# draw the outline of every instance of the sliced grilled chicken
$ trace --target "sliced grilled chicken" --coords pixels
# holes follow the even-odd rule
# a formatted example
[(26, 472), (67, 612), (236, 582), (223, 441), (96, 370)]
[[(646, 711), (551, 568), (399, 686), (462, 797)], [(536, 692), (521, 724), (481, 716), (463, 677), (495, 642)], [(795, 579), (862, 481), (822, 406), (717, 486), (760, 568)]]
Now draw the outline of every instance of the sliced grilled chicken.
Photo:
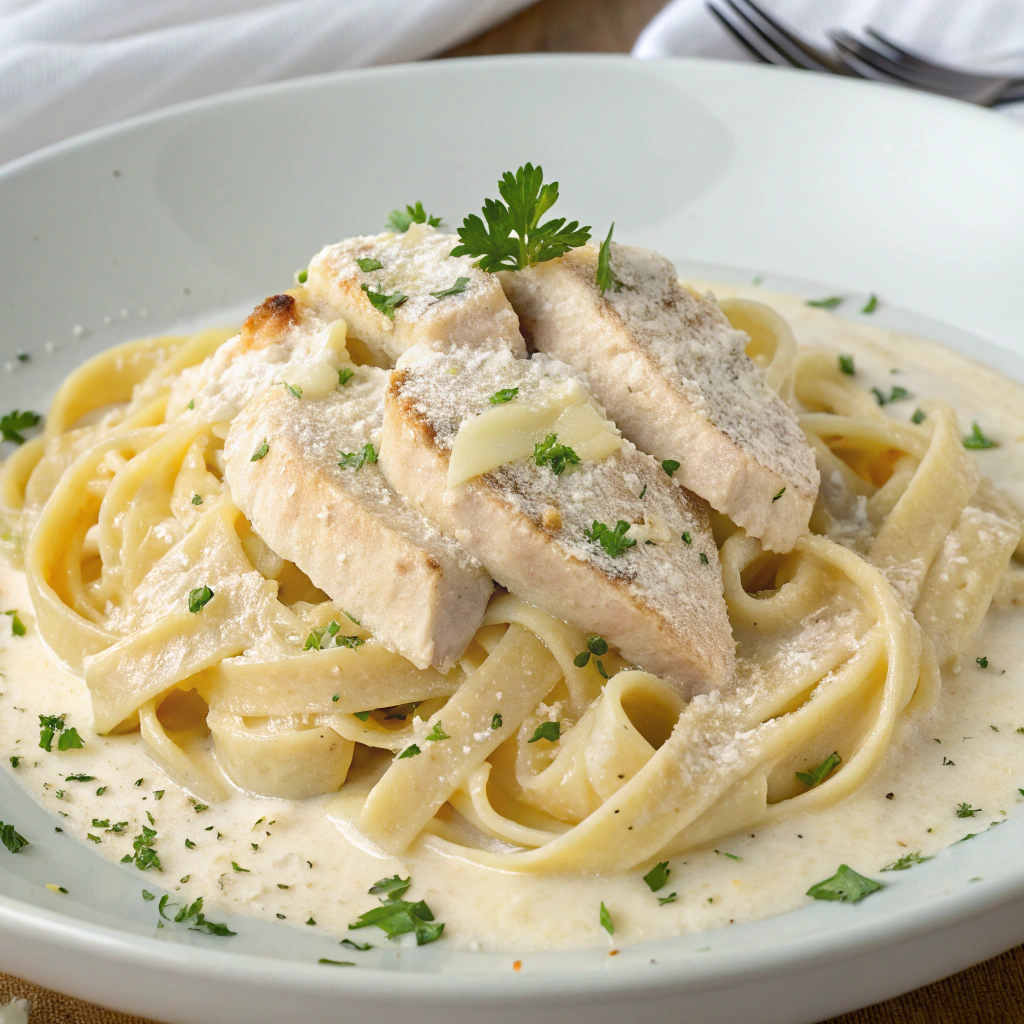
[[(656, 461), (617, 436), (613, 426), (578, 431), (579, 421), (605, 422), (591, 399), (573, 404), (582, 388), (565, 366), (542, 356), (519, 360), (506, 350), (436, 353), (410, 351), (392, 374), (385, 405), (380, 462), (391, 485), (482, 563), (495, 580), (518, 595), (578, 627), (602, 635), (633, 662), (674, 682), (686, 696), (728, 685), (734, 674), (734, 646), (723, 595), (721, 571), (704, 501), (673, 483)], [(575, 463), (548, 440), (560, 425), (584, 438), (581, 448), (605, 457)], [(540, 463), (533, 456), (501, 462), (541, 442)], [(461, 483), (467, 465), (483, 472)]]
[(479, 625), (493, 587), (491, 580), (455, 541), (443, 535), (391, 489), (376, 463), (387, 371), (365, 365), (354, 369), (354, 375), (321, 398), (299, 397), (285, 387), (273, 387), (254, 398), (232, 422), (225, 445), (225, 476), (233, 499), (271, 549), (298, 565), (319, 588), (357, 618), (383, 645), (403, 655), (421, 669), (432, 665), (444, 671), (461, 655)]
[(598, 248), (591, 244), (523, 271), (499, 274), (531, 348), (561, 360), (584, 375), (592, 392), (629, 439), (656, 459), (680, 462), (676, 478), (773, 550), (786, 551), (806, 532), (820, 481), (814, 458), (792, 410), (766, 385), (761, 372), (744, 352), (747, 336), (733, 328), (711, 297), (697, 296), (679, 283), (673, 263), (650, 250), (611, 244), (611, 268), (621, 287), (601, 294), (596, 284)]
[(327, 318), (345, 318), (352, 334), (376, 353), (388, 357), (390, 366), (405, 350), (418, 343), (439, 347), (504, 346), (522, 357), (526, 354), (517, 319), (496, 278), (474, 266), (471, 257), (452, 257), (448, 254), (460, 242), (457, 236), (444, 234), (424, 224), (413, 224), (407, 232), (354, 237), (324, 248), (309, 264), (306, 289), (315, 308)]

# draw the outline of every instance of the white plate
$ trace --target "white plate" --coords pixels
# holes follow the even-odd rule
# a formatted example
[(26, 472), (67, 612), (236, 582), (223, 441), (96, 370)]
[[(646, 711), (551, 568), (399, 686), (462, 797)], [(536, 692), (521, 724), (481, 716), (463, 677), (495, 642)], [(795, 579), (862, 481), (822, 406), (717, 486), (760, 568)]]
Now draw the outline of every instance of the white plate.
[[(378, 228), (393, 206), (418, 199), (453, 223), (492, 193), (499, 173), (531, 159), (564, 184), (560, 214), (581, 218), (603, 233), (614, 218), (617, 238), (663, 250), (687, 273), (744, 281), (764, 272), (767, 285), (806, 294), (878, 291), (886, 301), (874, 319), (882, 325), (925, 333), (1023, 379), (1024, 131), (993, 114), (913, 93), (822, 76), (714, 62), (632, 62), (620, 58), (528, 57), (434, 63), (315, 78), (189, 105), (72, 141), (0, 170), (0, 320), (10, 372), (0, 375), (0, 407), (45, 407), (61, 377), (99, 348), (185, 322), (215, 321), (281, 287), (322, 243)], [(230, 940), (155, 930), (153, 906), (139, 900), (140, 877), (53, 833), (54, 822), (4, 772), (0, 779), (0, 813), (34, 840), (17, 858), (0, 851), (0, 967), (24, 978), (118, 1009), (185, 1024), (366, 1018), (379, 1024), (511, 1022), (716, 1021), (803, 1024), (886, 998), (970, 965), (1024, 941), (1024, 821), (1018, 818), (897, 878), (881, 896), (857, 905), (817, 904), (777, 919), (625, 949), (525, 956), (517, 974), (510, 955), (450, 952), (440, 943), (420, 949), (380, 950), (372, 968), (340, 969), (315, 965), (318, 956), (338, 957), (336, 942), (239, 918)], [(43, 888), (56, 879), (72, 891), (63, 897)]]

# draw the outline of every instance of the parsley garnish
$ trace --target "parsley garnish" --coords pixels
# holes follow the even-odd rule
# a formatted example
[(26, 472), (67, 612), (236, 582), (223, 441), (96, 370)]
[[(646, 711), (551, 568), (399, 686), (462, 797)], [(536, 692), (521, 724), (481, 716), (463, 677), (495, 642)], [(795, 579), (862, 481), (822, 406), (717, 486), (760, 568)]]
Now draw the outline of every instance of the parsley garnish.
[(572, 448), (558, 442), (556, 434), (552, 433), (546, 436), (543, 442), (535, 444), (533, 458), (538, 466), (548, 465), (555, 475), (561, 475), (568, 464), (575, 465), (581, 461)]
[(855, 375), (854, 356), (841, 354), (838, 357), (838, 363), (840, 371), (846, 375), (851, 376)]
[(845, 300), (840, 296), (832, 296), (814, 300), (807, 300), (806, 305), (813, 307), (828, 309), (832, 309), (837, 307)]
[(773, 496), (772, 501), (773, 503), (781, 498), (784, 494), (786, 490), (785, 485)]
[(371, 943), (359, 943), (347, 938), (340, 941), (340, 945), (359, 951), (366, 951), (375, 947)]
[(257, 447), (250, 458), (251, 462), (259, 461), (269, 452), (269, 446), (266, 438), (261, 442)]
[(39, 715), (40, 733), (39, 747), (48, 752), (52, 752), (52, 741), (55, 735), (58, 735), (58, 751), (83, 748), (84, 744), (76, 729), (65, 725), (66, 713), (58, 716)]
[(363, 711), (359, 712), (353, 712), (354, 716), (361, 721), (364, 722), (368, 721), (370, 715), (370, 711)]
[(913, 852), (902, 857), (881, 869), (883, 871), (901, 871), (909, 869), (913, 865), (919, 864), (931, 859), (931, 857), (922, 857), (919, 852)]
[(610, 913), (603, 902), (600, 903), (599, 917), (599, 921), (602, 928), (610, 935), (614, 935), (614, 925)]
[(143, 889), (141, 892), (142, 896), (145, 901), (151, 901), (155, 899), (155, 895), (147, 890)]
[(631, 524), (625, 521), (619, 520), (613, 530), (605, 524), (595, 520), (591, 528), (583, 530), (586, 539), (599, 544), (610, 557), (617, 557), (623, 554), (627, 549), (636, 545), (636, 540), (625, 536)]
[(709, 565), (709, 560), (705, 552), (700, 552), (700, 563), (704, 565)]
[(301, 399), (303, 392), (301, 386), (290, 384), (286, 382), (282, 382), (285, 389), (289, 394), (298, 399)]
[(486, 199), (482, 209), (486, 224), (475, 214), (468, 215), (458, 230), (460, 244), (451, 251), (452, 256), (466, 255), (478, 258), (477, 265), (489, 272), (505, 269), (514, 271), (559, 257), (571, 249), (584, 244), (590, 237), (589, 226), (580, 227), (576, 221), (567, 223), (563, 217), (540, 223), (541, 217), (557, 202), (558, 182), (543, 184), (543, 169), (527, 163), (515, 172), (505, 172), (498, 184), (498, 191), (503, 201)]
[(347, 453), (339, 450), (340, 461), (338, 463), (339, 468), (351, 468), (355, 470), (360, 470), (365, 463), (377, 463), (377, 454), (371, 442), (367, 442), (359, 452)]
[(385, 895), (391, 901), (399, 900), (411, 886), (411, 876), (403, 879), (396, 873), (391, 877), (378, 880), (368, 891), (370, 895)]
[(437, 299), (441, 299), (464, 292), (470, 280), (468, 277), (461, 276), (456, 279), (455, 284), (444, 290), (428, 293), (433, 297)]
[(685, 544), (689, 545), (692, 543), (692, 539), (691, 535), (689, 531), (684, 531), (681, 538)]
[(188, 596), (188, 608), (191, 613), (196, 614), (213, 598), (214, 594), (210, 587), (205, 586), (191, 590)]
[(873, 313), (876, 309), (878, 305), (878, 298), (876, 294), (872, 292), (861, 310), (862, 313), (867, 314)]
[(70, 781), (85, 782), (94, 781), (96, 777), (89, 775), (80, 773), (76, 773), (65, 776), (65, 781)]
[(191, 499), (191, 503), (196, 506), (203, 504), (203, 499), (201, 495), (196, 492)]
[(601, 244), (599, 249), (596, 276), (596, 284), (602, 296), (607, 290), (621, 291), (623, 284), (615, 275), (610, 264), (610, 247), (614, 225), (613, 221), (605, 239)]
[(371, 257), (357, 258), (355, 261), (361, 271), (367, 273), (382, 269), (384, 265), (378, 260)]
[(673, 903), (677, 900), (677, 892), (671, 892), (668, 896), (664, 897), (659, 897), (658, 900), (659, 905), (664, 905), (668, 904)]
[(819, 900), (840, 901), (855, 903), (870, 894), (883, 888), (883, 884), (865, 877), (843, 863), (832, 877), (814, 885), (807, 891), (807, 895)]
[(12, 853), (18, 853), (21, 849), (30, 844), (29, 841), (18, 832), (13, 825), (0, 822), (0, 842)]
[(121, 859), (121, 863), (134, 863), (139, 870), (147, 870), (152, 868), (161, 871), (162, 867), (158, 854), (152, 847), (157, 834), (156, 830), (146, 826), (142, 826), (142, 833), (134, 838), (133, 843), (134, 854), (127, 854)]
[(370, 286), (364, 283), (361, 287), (373, 307), (389, 319), (394, 321), (394, 310), (407, 300), (407, 296), (400, 291), (396, 291), (389, 295), (383, 291), (382, 287), (378, 285), (375, 290), (371, 290)]
[(574, 664), (580, 668), (585, 667), (589, 661), (591, 654), (599, 657), (608, 653), (608, 645), (604, 638), (595, 634), (588, 637), (587, 642), (587, 650), (579, 653), (574, 659)]
[(318, 963), (322, 964), (340, 966), (356, 966), (355, 962), (345, 961), (339, 961), (322, 957), (318, 959)]
[(10, 441), (20, 445), (26, 440), (21, 431), (36, 426), (41, 421), (41, 416), (37, 412), (15, 410), (0, 417), (0, 434), (5, 441)]
[(877, 386), (870, 389), (875, 396), (879, 406), (883, 406), (904, 398), (910, 397), (910, 392), (900, 386), (894, 386), (887, 397)]
[(186, 837), (184, 841), (184, 844), (187, 849), (194, 849), (197, 844)]
[(8, 610), (3, 613), (11, 617), (11, 629), (14, 636), (26, 636), (26, 628), (20, 618), (17, 610)]
[(499, 713), (495, 713), (492, 718), (491, 725), (491, 730), (496, 730), (502, 728), (503, 722), (502, 715)]
[(422, 751), (416, 743), (412, 744), (399, 754), (397, 759), (403, 759), (419, 755)]
[(365, 640), (359, 636), (353, 635), (340, 635), (335, 638), (335, 646), (344, 647), (350, 649), (355, 649), (364, 644)]
[(508, 388), (500, 390), (490, 397), (489, 402), (495, 405), (506, 404), (514, 399), (519, 391), (519, 387), (514, 388)]
[(294, 279), (297, 284), (301, 285), (306, 283), (308, 279), (308, 268), (304, 268), (296, 271), (294, 274)]
[(837, 752), (833, 752), (823, 762), (806, 772), (796, 772), (796, 777), (807, 786), (812, 788), (820, 784), (841, 762), (841, 757)]
[(421, 201), (417, 201), (414, 206), (406, 205), (405, 211), (397, 209), (392, 211), (388, 216), (387, 225), (391, 230), (397, 233), (403, 233), (408, 230), (412, 223), (426, 223), (433, 228), (441, 225), (441, 218), (429, 215), (425, 211)]
[(983, 656), (976, 659), (976, 663), (980, 668), (984, 669), (988, 667), (988, 661), (987, 656)]
[(329, 638), (326, 645), (322, 644), (325, 636), (333, 637), (340, 631), (340, 626), (338, 622), (332, 621), (320, 627), (316, 628), (309, 633), (304, 645), (304, 650), (321, 650), (325, 646), (330, 646), (330, 640)]
[(666, 884), (671, 872), (668, 866), (668, 862), (660, 862), (653, 867), (648, 873), (643, 876), (644, 881), (652, 892), (658, 891)]
[(338, 370), (338, 380), (339, 386), (343, 386), (355, 375), (355, 371), (350, 367), (344, 367)]
[(236, 873), (250, 873), (249, 869), (246, 869), (242, 867), (236, 862), (232, 860), (231, 865), (233, 869)]
[(559, 740), (561, 724), (559, 721), (548, 721), (542, 723), (537, 726), (533, 736), (527, 743), (533, 743), (543, 739), (553, 743)]
[(922, 423), (926, 417), (926, 413), (922, 409), (917, 408), (911, 417), (911, 421), (916, 424)]
[(450, 735), (444, 731), (441, 721), (437, 721), (434, 725), (430, 733), (426, 736), (426, 740), (430, 742), (439, 742), (450, 738)]
[(21, 756), (13, 755), (10, 757), (10, 761), (12, 768), (16, 768), (20, 765)]
[(671, 477), (674, 473), (680, 467), (680, 463), (675, 460), (669, 459), (661, 462), (661, 466), (666, 474)]
[(956, 813), (957, 818), (966, 818), (973, 817), (981, 811), (981, 808), (974, 808), (968, 802), (963, 802), (958, 805)]
[(92, 834), (93, 833), (87, 833), (87, 839), (93, 842), (98, 844), (102, 842), (101, 838)]
[(978, 423), (976, 421), (972, 423), (972, 433), (963, 438), (963, 447), (970, 449), (988, 449), (998, 447), (998, 442), (985, 437)]

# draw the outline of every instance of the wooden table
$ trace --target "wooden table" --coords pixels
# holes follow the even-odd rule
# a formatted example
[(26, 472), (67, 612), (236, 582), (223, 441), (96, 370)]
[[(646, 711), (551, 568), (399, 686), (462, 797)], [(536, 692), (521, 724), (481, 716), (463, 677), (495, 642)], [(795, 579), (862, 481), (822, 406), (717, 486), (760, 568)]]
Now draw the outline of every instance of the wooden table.
[[(444, 57), (452, 57), (530, 52), (628, 52), (640, 31), (664, 5), (663, 0), (542, 0), (506, 22), (450, 50)], [(822, 1024), (1024, 1024), (1024, 946), (955, 976), (902, 997)], [(87, 1004), (0, 974), (0, 1003), (16, 997), (26, 997), (34, 1004), (30, 1024), (154, 1024)], [(735, 1024), (757, 1024), (749, 1021), (739, 1021)]]

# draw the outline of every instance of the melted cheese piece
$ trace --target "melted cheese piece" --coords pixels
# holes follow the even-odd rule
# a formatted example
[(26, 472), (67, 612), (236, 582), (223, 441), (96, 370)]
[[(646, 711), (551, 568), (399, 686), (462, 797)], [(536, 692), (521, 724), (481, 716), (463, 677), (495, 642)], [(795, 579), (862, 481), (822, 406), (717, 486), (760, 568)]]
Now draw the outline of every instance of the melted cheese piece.
[(507, 404), (497, 405), (462, 425), (453, 443), (447, 484), (449, 489), (508, 463), (531, 457), (537, 444), (553, 433), (559, 442), (571, 448), (582, 461), (600, 461), (617, 451), (622, 442), (618, 429), (597, 410), (578, 381), (572, 380), (559, 385), (543, 396), (528, 402), (519, 402), (515, 398)]

